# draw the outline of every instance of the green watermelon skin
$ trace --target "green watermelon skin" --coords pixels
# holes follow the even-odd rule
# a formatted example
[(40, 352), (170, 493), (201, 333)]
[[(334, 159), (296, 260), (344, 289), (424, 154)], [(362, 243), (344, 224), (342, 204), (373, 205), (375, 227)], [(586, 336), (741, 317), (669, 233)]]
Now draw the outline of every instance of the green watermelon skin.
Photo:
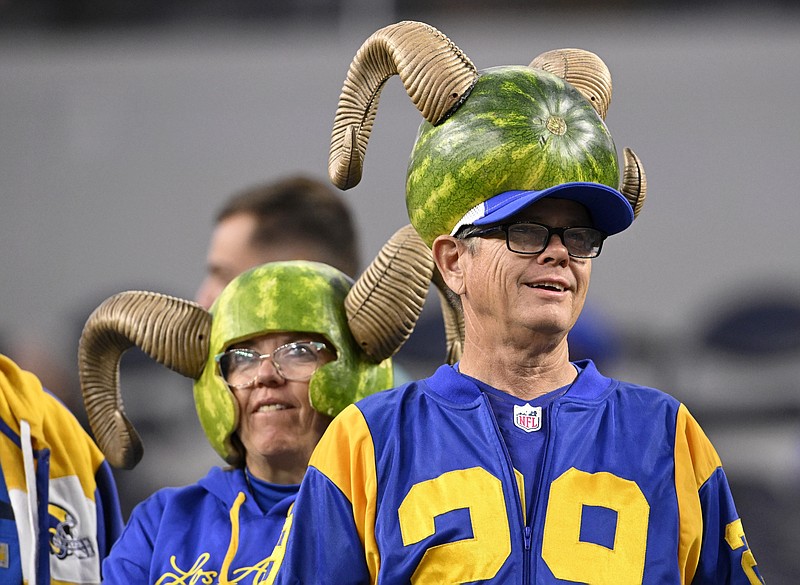
[(601, 183), (614, 188), (619, 187), (619, 168), (615, 145), (603, 120), (588, 101), (566, 81), (545, 71), (523, 66), (503, 66), (483, 70), (469, 97), (450, 118), (435, 127), (426, 121), (421, 124), (408, 166), (406, 186), (406, 203), (411, 223), (429, 246), (438, 235), (448, 234), (468, 210), (495, 195), (510, 190), (539, 190), (567, 182), (581, 181)]
[(267, 333), (293, 331), (322, 334), (334, 347), (338, 358), (324, 365), (314, 373), (309, 383), (310, 404), (318, 411), (333, 417), (351, 403), (371, 393), (392, 387), (393, 377), (391, 359), (376, 365), (364, 354), (350, 332), (344, 308), (344, 300), (352, 285), (351, 279), (339, 271), (325, 264), (305, 261), (290, 261), (266, 264), (243, 273), (228, 285), (211, 308), (212, 320), (208, 357), (204, 370), (194, 386), (194, 396), (198, 417), (212, 447), (227, 461), (235, 464), (239, 455), (230, 440), (238, 425), (238, 408), (233, 394), (218, 374), (214, 357), (236, 342)]

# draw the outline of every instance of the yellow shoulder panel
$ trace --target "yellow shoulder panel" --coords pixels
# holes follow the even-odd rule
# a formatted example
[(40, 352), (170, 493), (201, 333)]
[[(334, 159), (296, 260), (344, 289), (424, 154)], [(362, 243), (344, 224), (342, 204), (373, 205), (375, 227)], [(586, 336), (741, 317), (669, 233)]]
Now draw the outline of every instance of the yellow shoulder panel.
[(702, 542), (703, 528), (702, 513), (698, 491), (721, 464), (719, 456), (703, 431), (684, 405), (680, 405), (677, 415), (675, 437), (675, 482), (679, 513), (680, 537), (678, 555), (684, 584), (691, 583), (697, 567)]
[(317, 469), (338, 487), (352, 504), (353, 515), (358, 534), (364, 547), (367, 564), (374, 584), (380, 565), (380, 558), (375, 537), (377, 482), (374, 446), (370, 431), (360, 410), (354, 405), (349, 405), (333, 421), (313, 453), (309, 465)]

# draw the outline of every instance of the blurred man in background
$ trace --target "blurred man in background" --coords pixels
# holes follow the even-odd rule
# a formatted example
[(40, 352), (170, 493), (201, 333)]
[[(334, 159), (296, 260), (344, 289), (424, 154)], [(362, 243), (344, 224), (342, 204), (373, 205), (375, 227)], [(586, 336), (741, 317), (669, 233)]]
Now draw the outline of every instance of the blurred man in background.
[(223, 288), (239, 274), (248, 269), (264, 263), (285, 260), (308, 260), (321, 262), (333, 266), (353, 278), (359, 267), (358, 242), (350, 210), (335, 190), (327, 184), (305, 175), (296, 175), (250, 187), (233, 195), (218, 213), (207, 256), (207, 274), (196, 295), (196, 301), (208, 310)]

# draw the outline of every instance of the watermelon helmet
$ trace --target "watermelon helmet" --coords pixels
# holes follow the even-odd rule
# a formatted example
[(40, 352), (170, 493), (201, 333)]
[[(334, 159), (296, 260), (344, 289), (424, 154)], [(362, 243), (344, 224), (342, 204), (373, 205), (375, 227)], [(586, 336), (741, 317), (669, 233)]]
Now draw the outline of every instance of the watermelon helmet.
[(398, 74), (413, 102), (424, 117), (408, 166), (406, 185), (406, 202), (410, 220), (428, 246), (441, 234), (455, 234), (460, 226), (499, 222), (541, 197), (552, 196), (577, 200), (588, 208), (596, 227), (609, 234), (624, 230), (639, 213), (646, 195), (646, 178), (639, 158), (629, 149), (624, 149), (625, 165), (621, 182), (615, 147), (604, 121), (612, 93), (610, 72), (599, 56), (581, 49), (561, 49), (541, 54), (527, 66), (495, 67), (479, 71), (459, 48), (438, 30), (421, 22), (405, 21), (381, 28), (365, 41), (352, 62), (342, 90), (332, 132), (329, 163), (329, 178), (341, 189), (353, 188), (361, 179), (362, 165), (382, 86), (390, 76)]
[[(434, 266), (429, 251), (409, 225), (396, 232), (356, 283), (335, 268), (316, 262), (294, 261), (265, 264), (241, 274), (226, 287), (209, 312), (194, 302), (153, 292), (127, 291), (108, 298), (90, 315), (84, 327), (79, 346), (79, 373), (86, 411), (98, 445), (114, 467), (133, 468), (143, 456), (142, 442), (124, 411), (118, 377), (120, 359), (125, 350), (135, 345), (160, 363), (194, 380), (194, 396), (200, 422), (213, 448), (230, 464), (243, 464), (244, 454), (232, 439), (239, 423), (238, 403), (218, 373), (214, 356), (238, 341), (273, 332), (297, 332), (321, 334), (336, 352), (336, 359), (320, 367), (309, 380), (309, 403), (318, 411), (332, 417), (357, 399), (392, 386), (391, 355), (397, 351), (410, 333), (422, 309)], [(412, 293), (398, 295), (399, 287)]]
[(373, 392), (392, 387), (391, 359), (376, 364), (360, 349), (348, 327), (344, 302), (353, 282), (341, 272), (325, 264), (302, 261), (267, 263), (239, 275), (223, 291), (210, 310), (212, 316), (208, 358), (202, 374), (194, 385), (194, 395), (199, 418), (211, 445), (227, 460), (236, 449), (229, 442), (238, 425), (238, 404), (229, 388), (219, 375), (214, 356), (239, 341), (274, 332), (299, 332), (320, 334), (332, 345), (337, 357), (317, 370), (308, 382), (311, 407), (324, 414), (334, 416), (349, 404)]

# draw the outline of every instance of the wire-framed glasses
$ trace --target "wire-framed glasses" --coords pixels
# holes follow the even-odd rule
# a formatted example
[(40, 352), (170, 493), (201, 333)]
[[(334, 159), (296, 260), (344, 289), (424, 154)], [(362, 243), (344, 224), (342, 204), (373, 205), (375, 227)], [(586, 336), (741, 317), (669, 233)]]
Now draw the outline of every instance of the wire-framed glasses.
[(577, 258), (594, 258), (599, 255), (606, 236), (603, 232), (591, 227), (564, 227), (556, 228), (533, 222), (516, 222), (494, 226), (465, 233), (459, 237), (466, 238), (486, 236), (498, 232), (504, 232), (507, 246), (510, 251), (521, 254), (537, 254), (546, 249), (553, 234), (558, 235), (566, 248), (569, 256)]
[(229, 386), (237, 388), (246, 388), (255, 384), (262, 361), (266, 359), (270, 359), (275, 368), (284, 379), (295, 381), (308, 381), (320, 365), (320, 352), (328, 348), (327, 344), (316, 341), (302, 341), (285, 344), (279, 347), (269, 354), (261, 354), (256, 350), (244, 348), (236, 348), (228, 350), (215, 356), (221, 376)]

